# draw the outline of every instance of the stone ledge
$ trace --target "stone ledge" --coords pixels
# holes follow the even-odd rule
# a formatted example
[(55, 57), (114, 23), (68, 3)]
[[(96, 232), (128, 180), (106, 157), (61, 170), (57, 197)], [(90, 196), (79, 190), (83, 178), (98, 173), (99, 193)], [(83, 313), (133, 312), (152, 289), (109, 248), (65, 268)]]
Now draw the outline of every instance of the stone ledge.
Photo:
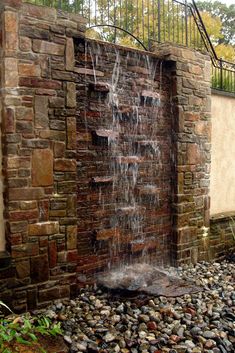
[(230, 218), (234, 218), (234, 223), (235, 221), (235, 211), (231, 211), (227, 212), (224, 212), (212, 215), (210, 218), (210, 222), (213, 223), (225, 221), (228, 221), (232, 219)]
[(10, 267), (11, 263), (11, 258), (10, 254), (6, 251), (0, 251), (0, 271), (9, 267)]
[[(233, 98), (235, 99), (235, 93), (229, 92), (224, 91), (219, 89), (213, 89), (213, 87), (211, 91), (212, 95), (217, 95), (226, 97)], [(235, 211), (234, 212), (235, 214)]]

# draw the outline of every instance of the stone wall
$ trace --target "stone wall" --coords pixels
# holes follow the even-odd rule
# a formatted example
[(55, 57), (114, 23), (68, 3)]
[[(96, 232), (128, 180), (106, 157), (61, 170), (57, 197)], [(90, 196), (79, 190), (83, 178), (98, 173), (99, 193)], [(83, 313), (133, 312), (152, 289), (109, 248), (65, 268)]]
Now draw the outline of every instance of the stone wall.
[[(153, 84), (154, 92), (143, 95), (149, 78), (142, 61), (148, 61), (146, 54), (111, 46), (107, 48), (99, 47), (106, 67), (99, 66), (99, 60), (95, 60), (97, 77), (101, 84), (94, 81), (93, 59), (84, 48), (85, 21), (79, 16), (47, 8), (21, 3), (21, 0), (3, 0), (0, 6), (1, 14), (0, 18), (1, 94), (2, 136), (4, 187), (4, 212), (6, 248), (11, 256), (0, 259), (0, 278), (1, 298), (19, 311), (47, 305), (51, 300), (75, 295), (86, 275), (104, 267), (108, 262), (106, 241), (110, 236), (110, 226), (106, 222), (109, 204), (102, 208), (99, 204), (100, 193), (98, 184), (106, 184), (104, 196), (109, 199), (112, 193), (106, 173), (108, 147), (98, 146), (101, 139), (107, 146), (107, 135), (101, 135), (99, 129), (106, 128), (111, 119), (109, 108), (103, 104), (105, 82), (111, 79), (115, 58), (118, 50), (126, 66), (123, 71), (128, 92), (121, 95), (124, 121), (130, 112), (125, 110), (125, 101), (130, 96), (147, 101), (162, 95), (162, 117), (155, 116), (162, 134), (160, 139), (164, 158), (161, 181), (165, 181), (165, 197), (163, 190), (157, 190), (161, 197), (160, 210), (148, 208), (145, 232), (150, 235), (146, 245), (159, 259), (162, 252), (165, 258), (170, 257), (171, 263), (194, 262), (207, 257), (208, 250), (204, 240), (205, 230), (209, 225), (209, 198), (208, 194), (210, 163), (210, 65), (208, 57), (194, 51), (163, 45), (155, 48), (156, 54), (150, 55), (153, 62), (160, 58)], [(142, 107), (143, 123), (147, 131), (154, 121), (145, 116), (147, 110)], [(154, 176), (154, 166), (147, 173), (142, 169), (143, 182), (148, 183), (148, 175)], [(141, 199), (148, 199), (141, 188), (137, 188)], [(138, 253), (140, 249), (137, 245), (130, 251)], [(147, 148), (142, 145), (135, 141), (138, 148)], [(143, 164), (152, 162), (147, 157)], [(155, 227), (158, 220), (162, 227)], [(122, 136), (123, 147), (127, 143)]]
[(75, 86), (76, 76), (73, 71), (74, 63), (73, 38), (84, 36), (85, 22), (80, 16), (65, 13), (52, 9), (26, 4), (22, 4), (20, 0), (7, 0), (0, 3), (1, 17), (1, 98), (2, 120), (3, 166), (5, 190), (4, 194), (5, 208), (4, 212), (6, 240), (6, 247), (11, 256), (12, 264), (8, 269), (0, 271), (1, 287), (1, 298), (19, 310), (43, 305), (54, 298), (69, 297), (76, 289), (76, 235), (77, 228), (76, 205), (76, 149)]

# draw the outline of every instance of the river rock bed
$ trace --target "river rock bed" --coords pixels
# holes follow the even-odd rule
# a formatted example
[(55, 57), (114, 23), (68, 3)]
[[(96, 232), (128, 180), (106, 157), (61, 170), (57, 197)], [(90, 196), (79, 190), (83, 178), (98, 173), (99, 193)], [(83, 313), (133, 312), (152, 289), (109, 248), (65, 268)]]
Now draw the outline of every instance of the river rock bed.
[(64, 331), (64, 340), (69, 344), (71, 353), (79, 352), (122, 353), (148, 353), (199, 353), (203, 352), (212, 353), (218, 353), (235, 352), (235, 263), (224, 262), (200, 263), (194, 266), (185, 266), (178, 269), (178, 275), (183, 278), (191, 280), (198, 286), (202, 287), (204, 291), (175, 298), (138, 296), (131, 298), (116, 296), (110, 293), (104, 292), (99, 289), (85, 290), (74, 300), (58, 302), (46, 310), (46, 314), (56, 319), (61, 320)]

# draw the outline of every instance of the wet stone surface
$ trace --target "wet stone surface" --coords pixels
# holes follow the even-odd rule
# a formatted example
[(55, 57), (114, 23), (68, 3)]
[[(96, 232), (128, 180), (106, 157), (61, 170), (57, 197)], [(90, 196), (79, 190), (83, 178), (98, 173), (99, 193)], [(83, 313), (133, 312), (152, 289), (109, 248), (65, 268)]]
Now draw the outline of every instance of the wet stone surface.
[(191, 280), (196, 286), (200, 286), (204, 289), (199, 292), (176, 297), (154, 296), (139, 295), (131, 298), (115, 296), (101, 290), (85, 290), (74, 300), (58, 302), (46, 310), (49, 315), (62, 321), (62, 325), (64, 329), (65, 341), (69, 344), (71, 353), (79, 352), (122, 353), (185, 353), (231, 353), (235, 351), (235, 264), (226, 262), (212, 264), (202, 263), (193, 266), (179, 269), (178, 275), (183, 279)]
[(177, 275), (175, 270), (165, 271), (156, 267), (146, 264), (136, 264), (131, 266), (127, 266), (120, 270), (116, 271), (111, 271), (106, 276), (102, 275), (98, 280), (98, 284), (102, 285), (106, 288), (115, 290), (116, 289), (126, 290), (131, 292), (136, 291), (140, 293), (144, 293), (149, 295), (153, 295), (171, 297), (175, 297), (180, 296), (185, 294), (194, 293), (202, 290), (203, 288), (195, 285), (192, 281), (182, 279)]

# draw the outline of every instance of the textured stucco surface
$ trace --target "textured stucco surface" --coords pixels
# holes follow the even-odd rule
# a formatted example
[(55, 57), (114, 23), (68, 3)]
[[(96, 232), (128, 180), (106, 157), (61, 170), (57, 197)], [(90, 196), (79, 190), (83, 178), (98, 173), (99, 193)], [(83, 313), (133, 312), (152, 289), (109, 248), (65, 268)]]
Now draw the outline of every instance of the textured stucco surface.
[(211, 200), (211, 215), (223, 212), (235, 211), (235, 97), (230, 97), (214, 94), (212, 96), (212, 152), (211, 175), (211, 186), (210, 190)]

